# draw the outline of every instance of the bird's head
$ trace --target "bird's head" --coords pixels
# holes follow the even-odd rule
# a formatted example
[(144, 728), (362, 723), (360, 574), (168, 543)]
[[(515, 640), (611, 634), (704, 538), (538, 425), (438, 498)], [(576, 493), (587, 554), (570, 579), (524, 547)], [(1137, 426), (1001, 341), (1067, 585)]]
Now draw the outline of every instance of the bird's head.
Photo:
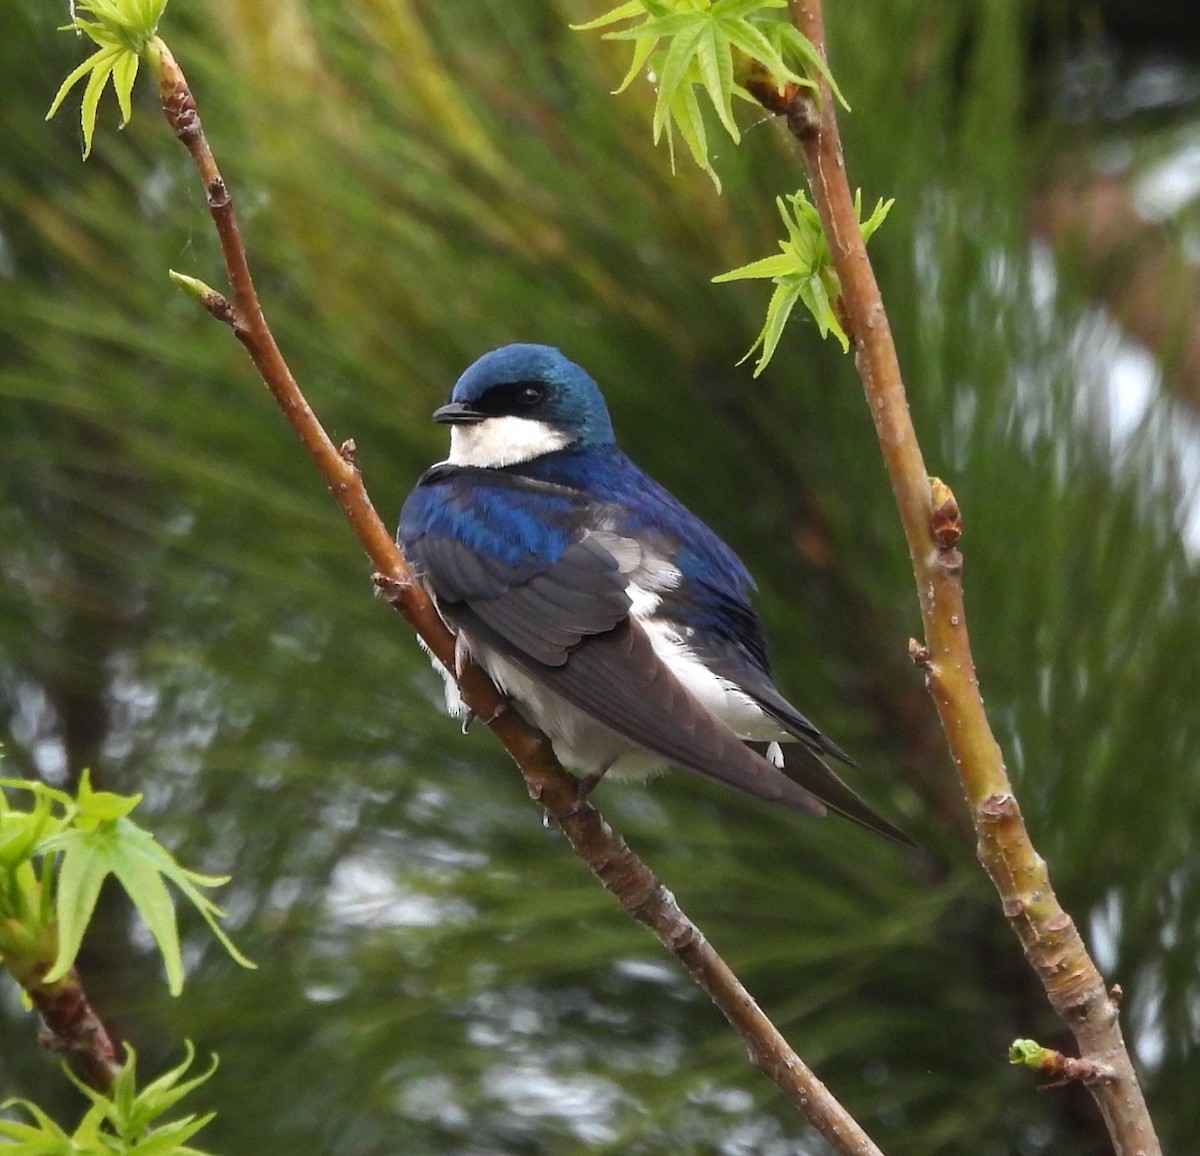
[(434, 420), (451, 426), (451, 452), (448, 460), (451, 464), (495, 468), (516, 464), (569, 447), (611, 444), (615, 438), (605, 402), (593, 378), (551, 346), (532, 344), (512, 344), (485, 354), (466, 370), (454, 387), (449, 402), (434, 412)]

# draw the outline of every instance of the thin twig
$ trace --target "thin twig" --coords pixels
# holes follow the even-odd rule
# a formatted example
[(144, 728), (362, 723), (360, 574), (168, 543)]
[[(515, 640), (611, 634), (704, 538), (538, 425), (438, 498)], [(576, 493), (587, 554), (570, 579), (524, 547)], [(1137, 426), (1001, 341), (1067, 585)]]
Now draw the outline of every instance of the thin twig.
[[(670, 893), (589, 804), (580, 803), (576, 783), (560, 766), (545, 735), (528, 725), (477, 666), (469, 663), (458, 679), (463, 698), (474, 715), (486, 721), (521, 769), (529, 794), (558, 824), (571, 846), (628, 913), (648, 927), (681, 962), (743, 1038), (753, 1063), (768, 1075), (842, 1156), (881, 1156), (876, 1146), (801, 1060), (694, 924), (683, 914)], [(257, 299), (229, 193), (205, 137), (192, 94), (173, 56), (164, 46), (154, 64), (165, 116), (199, 170), (225, 260), (233, 302), (212, 291), (201, 298), (212, 315), (230, 325), (321, 473), (376, 570), (375, 583), (447, 669), (455, 669), (454, 640), (426, 594), (415, 581), (403, 557), (368, 498), (350, 450), (335, 448), (304, 398), (272, 336)]]
[[(862, 238), (842, 152), (831, 92), (822, 84), (819, 101), (802, 88), (775, 95), (768, 86), (759, 86), (768, 107), (784, 114), (804, 156), (814, 201), (821, 217), (841, 289), (841, 308), (900, 514), (914, 572), (926, 640), (913, 648), (914, 659), (923, 669), (968, 800), (978, 836), (978, 857), (1000, 893), (1004, 910), (1055, 1009), (1075, 1034), (1082, 1058), (1112, 1078), (1089, 1082), (1119, 1156), (1156, 1156), (1161, 1150), (1120, 1029), (1117, 1010), (1069, 915), (1060, 906), (1051, 887), (1046, 865), (1032, 846), (984, 710), (968, 638), (962, 589), (961, 520), (950, 488), (928, 476), (910, 414), (887, 315)], [(825, 55), (825, 38), (820, 0), (790, 0), (795, 25)]]

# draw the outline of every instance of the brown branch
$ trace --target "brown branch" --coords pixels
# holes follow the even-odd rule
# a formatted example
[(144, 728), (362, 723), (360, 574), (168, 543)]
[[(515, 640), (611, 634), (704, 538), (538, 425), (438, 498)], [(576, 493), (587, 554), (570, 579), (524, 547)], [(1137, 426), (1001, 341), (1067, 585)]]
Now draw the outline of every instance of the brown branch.
[[(839, 1153), (849, 1156), (881, 1156), (877, 1148), (853, 1119), (804, 1064), (694, 924), (682, 913), (671, 894), (589, 804), (580, 802), (576, 781), (564, 772), (544, 735), (525, 722), (477, 666), (468, 663), (458, 676), (462, 696), (471, 711), (491, 728), (520, 768), (530, 795), (556, 821), (574, 850), (628, 913), (649, 928), (680, 961), (745, 1041), (752, 1062), (769, 1076)], [(197, 165), (220, 242), (233, 302), (210, 290), (201, 296), (212, 315), (230, 325), (324, 479), (378, 573), (374, 581), (445, 667), (455, 669), (454, 639), (412, 573), (370, 501), (353, 461), (353, 447), (335, 448), (305, 400), (270, 332), (256, 295), (230, 197), (203, 132), (196, 105), (182, 73), (168, 49), (159, 40), (150, 50), (166, 119)]]
[[(981, 862), (1001, 896), (1004, 912), (1045, 988), (1051, 1005), (1073, 1031), (1083, 1059), (1111, 1074), (1111, 1079), (1089, 1082), (1119, 1156), (1156, 1156), (1161, 1150), (1120, 1029), (1117, 1010), (1072, 921), (1054, 896), (1045, 864), (1030, 841), (984, 709), (968, 638), (961, 577), (963, 558), (956, 545), (961, 529), (959, 513), (949, 488), (928, 476), (909, 411), (889, 322), (859, 228), (829, 88), (822, 83), (818, 101), (805, 89), (767, 95), (766, 106), (784, 114), (803, 154), (816, 207), (820, 214), (841, 288), (841, 308), (901, 518), (915, 577), (926, 642), (914, 648), (914, 659), (922, 666), (972, 811)], [(821, 0), (790, 0), (794, 23), (824, 55), (825, 45)]]
[(34, 934), (20, 934), (16, 942), (7, 938), (2, 965), (18, 984), (41, 1017), (44, 1029), (39, 1038), (43, 1046), (63, 1057), (80, 1080), (101, 1093), (108, 1092), (123, 1066), (107, 1028), (93, 1009), (82, 986), (77, 969), (73, 967), (63, 976), (49, 983), (45, 979), (58, 953), (58, 936), (55, 924), (45, 924)]
[(27, 994), (40, 1014), (46, 1029), (40, 1038), (43, 1045), (66, 1058), (78, 1077), (97, 1091), (108, 1092), (122, 1067), (108, 1031), (89, 1003), (76, 971), (73, 967), (63, 979), (52, 985), (45, 985), (35, 980), (20, 980)]

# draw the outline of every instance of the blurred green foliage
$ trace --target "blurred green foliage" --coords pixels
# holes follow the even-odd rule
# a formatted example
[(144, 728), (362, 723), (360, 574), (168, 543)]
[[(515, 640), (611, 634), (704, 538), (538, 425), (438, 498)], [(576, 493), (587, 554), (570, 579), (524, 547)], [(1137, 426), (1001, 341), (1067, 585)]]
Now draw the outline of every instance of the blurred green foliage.
[[(156, 1072), (186, 1036), (221, 1056), (204, 1147), (220, 1153), (810, 1153), (822, 1150), (704, 1000), (547, 831), (497, 744), (442, 718), (435, 680), (400, 619), (371, 597), (367, 565), (233, 339), (166, 280), (168, 267), (219, 285), (221, 266), (200, 190), (143, 86), (124, 132), (107, 106), (86, 166), (77, 123), (42, 117), (79, 53), (53, 5), (17, 0), (0, 39), (0, 564), (0, 696), (7, 721), (6, 770), (64, 782), (88, 765), (106, 789), (144, 792), (147, 823), (182, 860), (235, 879), (219, 898), (257, 972), (241, 972), (194, 921), (185, 942), (187, 997), (169, 999), (149, 943), (113, 896), (79, 963), (99, 1009)], [(354, 437), (371, 494), (389, 516), (444, 442), (427, 417), (471, 359), (505, 340), (550, 341), (589, 368), (607, 393), (624, 448), (726, 535), (755, 571), (782, 687), (865, 767), (856, 781), (923, 843), (911, 857), (839, 822), (807, 823), (675, 773), (645, 790), (602, 786), (597, 801), (667, 882), (800, 1050), (891, 1156), (1107, 1151), (1090, 1097), (1076, 1088), (1041, 1096), (1005, 1059), (1013, 1037), (1067, 1047), (974, 860), (961, 802), (906, 642), (919, 627), (903, 543), (851, 362), (795, 323), (759, 380), (733, 365), (761, 326), (762, 287), (711, 286), (710, 278), (775, 248), (776, 199), (802, 182), (783, 127), (740, 109), (743, 144), (713, 147), (725, 194), (653, 149), (649, 83), (612, 100), (628, 50), (568, 31), (602, 5), (388, 0), (212, 0), (173, 7), (162, 30), (190, 78), (237, 207), (275, 334), (334, 438)], [(966, 515), (967, 600), (985, 699), (1058, 890), (1124, 995), (1127, 1021), (1166, 1146), (1182, 1152), (1200, 1130), (1197, 990), (1200, 580), (1182, 540), (1178, 418), (1159, 404), (1131, 435), (1110, 429), (1104, 383), (1117, 341), (1092, 308), (1061, 289), (1052, 258), (1028, 241), (1024, 205), (1062, 146), (1113, 128), (1055, 116), (1053, 55), (1030, 56), (1033, 9), (1007, 0), (829, 2), (832, 63), (855, 113), (842, 119), (853, 183), (897, 203), (872, 245), (930, 468), (951, 483)], [(14, 994), (6, 994), (0, 1088), (78, 1116)]]

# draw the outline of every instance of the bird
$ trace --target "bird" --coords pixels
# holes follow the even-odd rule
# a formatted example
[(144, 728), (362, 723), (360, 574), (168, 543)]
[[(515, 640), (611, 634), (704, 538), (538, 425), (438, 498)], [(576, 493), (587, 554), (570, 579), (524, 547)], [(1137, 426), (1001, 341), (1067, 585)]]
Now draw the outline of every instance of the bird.
[(444, 680), (447, 712), (470, 721), (455, 678), (468, 657), (481, 666), (527, 720), (547, 735), (562, 766), (578, 772), (581, 801), (603, 777), (644, 779), (671, 765), (801, 813), (820, 816), (831, 810), (898, 843), (912, 844), (907, 834), (872, 809), (828, 764), (831, 759), (853, 766), (851, 758), (783, 697), (773, 682), (761, 620), (749, 600), (754, 581), (739, 558), (710, 527), (620, 451), (601, 389), (585, 370), (549, 345), (517, 343), (485, 353), (464, 372), (432, 420), (450, 427), (450, 455), (424, 472), (403, 505), (396, 541), (455, 638), (455, 672), (429, 656)]

